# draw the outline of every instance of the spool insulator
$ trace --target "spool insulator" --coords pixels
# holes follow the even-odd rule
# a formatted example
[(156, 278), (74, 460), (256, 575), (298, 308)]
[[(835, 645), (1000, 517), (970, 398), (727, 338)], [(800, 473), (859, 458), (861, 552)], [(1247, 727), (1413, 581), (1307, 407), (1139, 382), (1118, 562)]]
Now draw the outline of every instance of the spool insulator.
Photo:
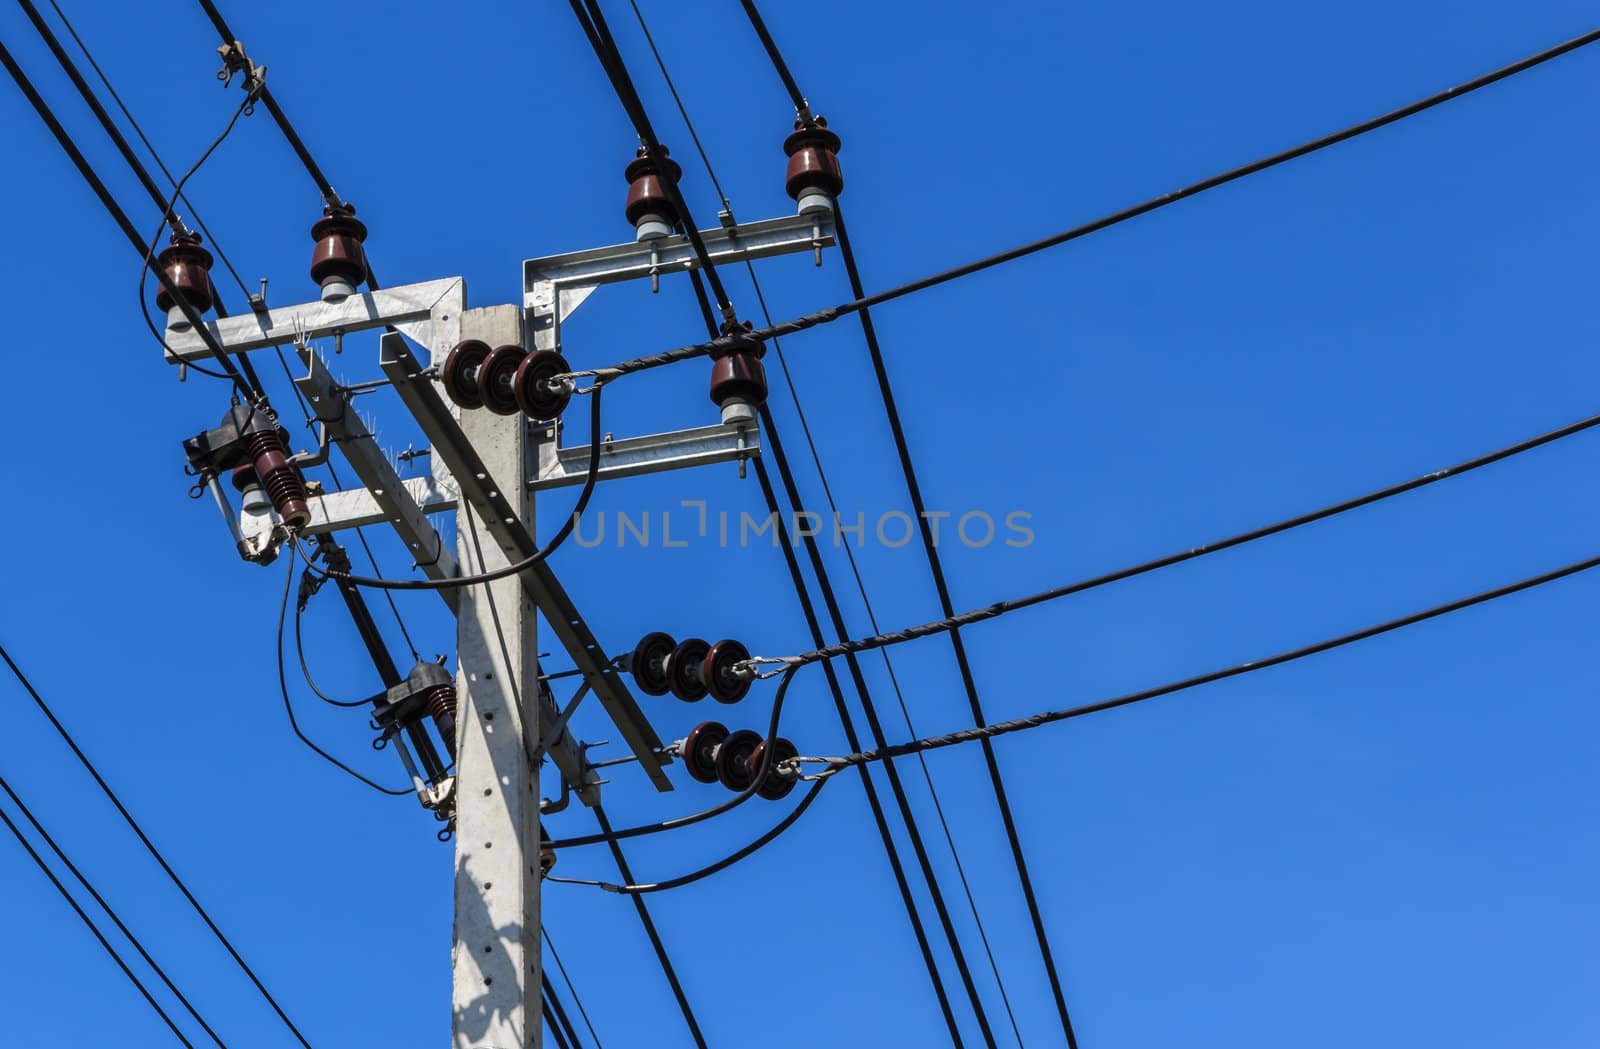
[(796, 130), (785, 139), (784, 149), (789, 158), (786, 173), (786, 192), (799, 202), (810, 190), (830, 198), (838, 196), (845, 185), (837, 155), (842, 142), (837, 134), (828, 130), (826, 118), (818, 116), (810, 120), (796, 119)]
[(700, 673), (701, 680), (705, 682), (712, 697), (719, 702), (727, 704), (736, 703), (747, 695), (751, 686), (753, 675), (739, 672), (739, 665), (751, 657), (746, 647), (736, 640), (723, 640), (711, 646), (702, 662)]
[(710, 399), (719, 406), (737, 398), (757, 408), (767, 399), (768, 389), (763, 366), (758, 356), (750, 352), (736, 352), (717, 358), (713, 364), (710, 386)]
[(755, 780), (749, 761), (750, 755), (764, 740), (762, 734), (749, 730), (737, 730), (729, 735), (718, 749), (715, 760), (718, 781), (730, 791), (742, 792), (750, 787)]
[(288, 460), (285, 440), (281, 431), (267, 428), (248, 434), (248, 453), (255, 472), (280, 518), (291, 530), (299, 530), (309, 523), (311, 518), (307, 502), (308, 494), (304, 483), (297, 470)]
[[(782, 775), (775, 771), (780, 762), (798, 757), (798, 751), (792, 742), (782, 737), (777, 737), (773, 742), (772, 764), (756, 792), (766, 800), (780, 800), (791, 792), (798, 781), (796, 777)], [(765, 758), (766, 740), (762, 739), (752, 750), (748, 759), (749, 773), (752, 779), (757, 775)]]
[[(187, 303), (198, 313), (202, 314), (211, 309), (215, 296), (209, 273), (214, 257), (202, 247), (199, 233), (173, 233), (169, 246), (158, 255), (157, 263), (166, 273), (172, 284)], [(156, 292), (156, 307), (163, 312), (170, 312), (177, 304), (164, 285)]]
[(424, 706), (447, 750), (449, 756), (453, 761), (456, 756), (456, 722), (457, 700), (455, 688), (451, 685), (440, 685), (432, 688), (424, 695)]
[(663, 632), (653, 632), (644, 636), (633, 651), (629, 661), (629, 669), (639, 689), (648, 695), (663, 696), (669, 692), (670, 684), (666, 669), (667, 658), (676, 646), (675, 638)]
[(484, 406), (491, 412), (498, 415), (507, 416), (515, 414), (519, 409), (514, 390), (514, 379), (518, 368), (528, 355), (520, 345), (506, 344), (495, 348), (484, 360), (477, 373), (478, 394)]
[(441, 372), (441, 380), (447, 394), (454, 403), (463, 408), (476, 409), (483, 406), (478, 378), (483, 364), (491, 351), (487, 343), (476, 339), (468, 339), (456, 344), (447, 356)]
[(554, 388), (549, 385), (552, 379), (571, 370), (564, 358), (554, 350), (536, 350), (526, 356), (517, 367), (512, 384), (513, 397), (522, 411), (531, 418), (537, 420), (549, 420), (559, 418), (570, 402), (572, 395), (566, 387)]
[(690, 731), (683, 744), (681, 757), (690, 776), (700, 782), (709, 784), (717, 781), (716, 751), (729, 734), (729, 730), (719, 722), (709, 721), (700, 724)]
[(311, 227), (311, 235), (315, 243), (310, 271), (311, 278), (328, 292), (330, 285), (345, 285), (349, 290), (337, 289), (343, 294), (349, 294), (366, 279), (367, 267), (363, 245), (368, 233), (367, 226), (355, 217), (355, 207), (346, 204), (324, 206), (324, 216)]
[(703, 639), (692, 638), (679, 643), (666, 657), (664, 667), (670, 690), (675, 697), (686, 702), (695, 702), (707, 695), (707, 686), (700, 676), (700, 668), (710, 647)]
[[(626, 220), (639, 231), (640, 238), (666, 236), (680, 220), (667, 186), (677, 184), (682, 172), (680, 165), (671, 159), (667, 147), (661, 146), (659, 156), (652, 156), (641, 146), (635, 159), (625, 168), (625, 176), (629, 183), (625, 209)], [(648, 229), (644, 228), (651, 219), (658, 228)]]

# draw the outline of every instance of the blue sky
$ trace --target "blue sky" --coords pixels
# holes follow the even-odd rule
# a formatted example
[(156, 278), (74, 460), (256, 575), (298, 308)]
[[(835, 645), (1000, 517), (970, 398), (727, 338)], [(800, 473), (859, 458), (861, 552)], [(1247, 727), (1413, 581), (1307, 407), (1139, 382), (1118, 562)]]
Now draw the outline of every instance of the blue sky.
[[(1065, 247), (884, 307), (875, 314), (930, 507), (1031, 515), (1032, 545), (944, 548), (955, 603), (967, 608), (1199, 543), (1456, 461), (1595, 412), (1598, 50), (1590, 49), (1393, 127)], [(1596, 1035), (1596, 809), (1590, 741), (1600, 723), (1588, 617), (1600, 579), (1585, 575), (1302, 663), (999, 741), (996, 747), (1084, 1046), (1591, 1045)], [(0, 434), (8, 451), (0, 637), (316, 1045), (441, 1046), (449, 1035), (450, 853), (413, 801), (382, 799), (323, 764), (290, 736), (277, 693), (273, 637), (284, 568), (241, 564), (209, 503), (186, 500), (178, 442), (221, 416), (225, 389), (197, 376), (180, 385), (138, 319), (137, 260), (16, 92), (6, 87), (13, 379), (0, 392)], [(1110, 211), (1406, 102), (1592, 28), (1593, 8), (1575, 2), (1045, 5), (1003, 1), (982, 5), (767, 5), (766, 16), (812, 102), (841, 134), (851, 228), (868, 288), (883, 287)], [(464, 274), (473, 306), (516, 301), (522, 259), (630, 238), (621, 209), (633, 136), (565, 4), (436, 5), (407, 0), (365, 10), (299, 3), (224, 8), (323, 167), (373, 229), (367, 248), (385, 285)], [(1084, 702), (1270, 653), (1596, 554), (1592, 433), (1304, 531), (972, 628), (966, 639), (991, 718)], [(785, 837), (732, 870), (650, 901), (710, 1043), (938, 1045), (947, 1039), (858, 784), (841, 778)], [(291, 1044), (18, 690), (0, 686), (1, 769), (236, 1049)], [(622, 651), (648, 630), (742, 640), (764, 655), (811, 647), (779, 554), (767, 548), (616, 546), (563, 549), (555, 565), (606, 646)], [(164, 1030), (13, 842), (0, 842), (0, 1044), (169, 1046)], [(786, 100), (734, 1), (641, 2), (740, 219), (781, 214)], [(238, 102), (213, 81), (215, 38), (196, 5), (131, 6), (63, 4), (174, 168), (190, 164)], [(305, 301), (315, 190), (263, 110), (242, 123), (193, 183), (191, 195), (247, 280), (268, 276), (271, 302)], [(550, 885), (546, 919), (604, 1045), (691, 1044), (627, 900)], [(907, 505), (859, 330), (847, 322), (784, 343), (840, 508), (873, 517)], [(958, 747), (928, 757), (1027, 1045), (1060, 1040), (979, 752)], [(565, 333), (573, 363), (591, 366), (697, 339), (701, 322), (685, 282), (600, 292)], [(711, 422), (702, 361), (619, 382), (606, 396), (606, 428), (623, 436)], [(595, 510), (684, 514), (680, 499), (758, 513), (760, 491), (728, 466), (607, 485)], [(766, 828), (782, 808), (752, 804), (719, 821), (630, 846), (635, 873), (656, 880), (712, 860)], [(948, 644), (935, 638), (896, 649), (893, 662), (919, 733), (970, 723)], [(155, 218), (18, 12), (0, 28), (142, 226)], [(881, 624), (906, 625), (938, 614), (920, 551), (871, 544), (857, 555)], [(717, 203), (624, 6), (606, 10), (703, 225)], [(307, 612), (311, 659), (328, 687), (353, 696), (374, 687), (356, 636), (330, 592)], [(764, 264), (763, 290), (779, 318), (850, 297), (833, 254)], [(605, 796), (618, 825), (699, 809), (724, 795), (683, 778), (663, 797), (620, 769)], [(303, 719), (323, 745), (395, 784), (393, 757), (369, 752), (364, 719), (296, 692)], [(796, 681), (785, 730), (807, 754), (845, 749), (830, 699), (816, 671)], [(1007, 1027), (917, 771), (904, 773), (994, 1022)], [(432, 595), (400, 604), (424, 654), (454, 653), (454, 627)], [(822, 502), (791, 403), (775, 377), (773, 405), (808, 503)], [(349, 339), (335, 368), (351, 382), (377, 376), (375, 340)], [(705, 713), (662, 698), (646, 706), (663, 738), (678, 737)], [(826, 550), (853, 634), (869, 632), (841, 550)], [(397, 399), (366, 400), (394, 448), (417, 439)], [(880, 660), (863, 661), (892, 739), (907, 736)], [(604, 848), (564, 853), (561, 874), (613, 878)], [(759, 685), (729, 723), (763, 722), (773, 690)], [(577, 809), (549, 822), (558, 834), (594, 829)], [(542, 497), (547, 535), (573, 496)], [(746, 278), (729, 275), (742, 314), (757, 312)], [(392, 572), (405, 563), (385, 536), (378, 556)], [(580, 719), (585, 738), (616, 738), (601, 721)]]

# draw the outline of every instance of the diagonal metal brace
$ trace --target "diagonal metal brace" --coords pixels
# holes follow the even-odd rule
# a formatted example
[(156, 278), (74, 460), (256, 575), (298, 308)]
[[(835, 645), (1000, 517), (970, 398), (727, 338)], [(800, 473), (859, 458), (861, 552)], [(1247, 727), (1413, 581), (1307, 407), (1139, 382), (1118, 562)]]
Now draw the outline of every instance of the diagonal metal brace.
[[(380, 365), (432, 444), (434, 453), (452, 473), (462, 497), (470, 503), (510, 562), (521, 562), (536, 552), (537, 544), (506, 497), (494, 487), (484, 463), (468, 441), (429, 377), (425, 376), (402, 336), (391, 332), (380, 340)], [(674, 789), (664, 771), (660, 740), (547, 562), (539, 562), (519, 574), (522, 584), (617, 727), (643, 769), (660, 792)]]
[[(293, 380), (297, 388), (305, 395), (317, 418), (325, 425), (332, 441), (336, 442), (384, 516), (396, 529), (416, 564), (430, 579), (445, 579), (460, 575), (456, 559), (425, 515), (354, 408), (350, 396), (337, 385), (320, 355), (302, 340), (295, 348), (308, 373)], [(453, 588), (436, 591), (453, 612), (458, 605), (458, 594)]]

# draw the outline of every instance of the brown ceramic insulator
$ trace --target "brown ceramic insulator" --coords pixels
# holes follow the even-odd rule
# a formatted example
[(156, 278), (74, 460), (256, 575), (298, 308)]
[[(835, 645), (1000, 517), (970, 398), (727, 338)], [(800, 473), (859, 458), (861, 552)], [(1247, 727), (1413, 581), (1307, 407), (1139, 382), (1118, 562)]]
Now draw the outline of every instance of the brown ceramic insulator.
[(449, 756), (453, 761), (456, 756), (456, 720), (457, 700), (454, 686), (440, 685), (429, 690), (425, 695), (424, 701), (427, 714), (432, 718), (436, 729), (445, 746)]
[[(213, 262), (213, 256), (201, 246), (201, 236), (195, 233), (174, 234), (171, 238), (170, 245), (158, 255), (157, 263), (165, 272), (174, 287), (197, 313), (204, 313), (210, 309), (215, 298), (209, 270)], [(164, 285), (156, 292), (156, 307), (163, 312), (169, 311), (177, 304)]]
[(842, 143), (839, 136), (828, 129), (826, 119), (819, 116), (810, 121), (796, 120), (796, 130), (785, 139), (784, 148), (789, 158), (786, 174), (786, 192), (797, 201), (806, 189), (817, 189), (832, 197), (839, 195), (845, 185), (837, 155)]
[[(773, 742), (771, 765), (756, 792), (766, 800), (780, 800), (791, 792), (799, 781), (793, 776), (785, 776), (775, 771), (778, 763), (798, 757), (798, 750), (792, 742), (782, 737), (777, 737)], [(764, 738), (752, 750), (747, 760), (749, 776), (753, 781), (765, 760), (767, 742)]]
[(759, 406), (765, 402), (768, 390), (762, 363), (754, 353), (738, 352), (714, 360), (710, 386), (710, 399), (719, 406), (731, 399), (738, 398), (754, 406)]
[(367, 268), (363, 245), (368, 233), (366, 225), (355, 218), (355, 208), (350, 205), (329, 205), (324, 208), (325, 217), (317, 221), (310, 230), (315, 244), (310, 271), (311, 278), (320, 286), (332, 279), (339, 279), (355, 288), (366, 279)]
[(278, 515), (289, 528), (299, 530), (310, 522), (307, 490), (296, 468), (289, 463), (284, 440), (278, 431), (262, 430), (249, 435), (249, 453), (254, 470)]
[(682, 174), (680, 165), (671, 159), (666, 147), (662, 145), (659, 157), (650, 157), (644, 147), (640, 147), (637, 158), (626, 167), (625, 176), (629, 182), (625, 213), (628, 222), (635, 226), (648, 215), (655, 215), (670, 225), (676, 225), (679, 220), (667, 184), (676, 184)]
[(259, 487), (259, 481), (255, 473), (253, 465), (247, 463), (236, 467), (231, 472), (231, 483), (236, 490), (242, 493), (253, 487)]
[(506, 344), (493, 349), (484, 360), (476, 373), (477, 393), (484, 406), (492, 413), (505, 416), (515, 414), (519, 409), (514, 388), (514, 381), (518, 368), (528, 356), (523, 347), (513, 344)]

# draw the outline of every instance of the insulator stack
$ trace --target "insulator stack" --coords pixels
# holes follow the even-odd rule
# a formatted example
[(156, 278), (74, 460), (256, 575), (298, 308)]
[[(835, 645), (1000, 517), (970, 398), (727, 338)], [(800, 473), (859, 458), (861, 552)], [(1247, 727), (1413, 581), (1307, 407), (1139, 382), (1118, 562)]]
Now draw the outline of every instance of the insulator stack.
[(456, 722), (457, 700), (455, 689), (452, 684), (434, 686), (427, 691), (424, 698), (426, 714), (431, 718), (451, 760), (456, 758)]
[[(203, 247), (200, 235), (192, 232), (172, 234), (169, 246), (158, 255), (157, 264), (165, 273), (179, 296), (199, 315), (211, 309), (215, 296), (209, 273), (214, 257)], [(158, 309), (167, 314), (169, 328), (176, 331), (186, 331), (192, 326), (177, 301), (163, 285), (157, 292), (155, 301)]]
[(455, 404), (466, 409), (486, 408), (495, 414), (511, 415), (520, 410), (535, 420), (556, 419), (564, 412), (573, 394), (574, 383), (556, 378), (571, 369), (559, 352), (539, 349), (531, 354), (511, 343), (492, 349), (481, 340), (469, 339), (458, 343), (446, 357), (440, 377), (446, 393)]
[(736, 703), (747, 695), (755, 674), (746, 664), (750, 657), (748, 650), (737, 640), (724, 640), (712, 645), (696, 637), (678, 643), (667, 633), (653, 632), (642, 639), (625, 663), (641, 690), (651, 695), (664, 695), (669, 692), (684, 702), (696, 702), (709, 694), (720, 703)]
[(297, 531), (309, 524), (311, 518), (306, 487), (297, 469), (289, 462), (285, 436), (281, 430), (269, 427), (257, 430), (248, 436), (248, 455), (255, 473), (278, 515), (289, 529)]
[(355, 293), (356, 288), (367, 278), (367, 266), (363, 245), (368, 233), (367, 226), (355, 217), (355, 207), (347, 204), (329, 205), (324, 208), (324, 217), (316, 222), (310, 230), (315, 244), (309, 275), (320, 285), (322, 301), (337, 302)]
[[(738, 793), (751, 788), (757, 781), (766, 752), (766, 741), (762, 734), (749, 730), (730, 731), (719, 722), (709, 721), (697, 725), (679, 745), (680, 755), (690, 776), (701, 783), (719, 783), (729, 790)], [(777, 771), (778, 764), (798, 756), (798, 749), (786, 738), (778, 737), (773, 740), (771, 764), (755, 791), (766, 800), (780, 800), (791, 792), (797, 781), (794, 773), (784, 774)]]
[(625, 176), (629, 182), (625, 211), (626, 218), (635, 228), (638, 242), (668, 237), (680, 219), (668, 188), (677, 183), (682, 173), (680, 165), (671, 159), (667, 148), (661, 145), (659, 155), (653, 156), (641, 145), (635, 159), (625, 168)]
[(833, 199), (842, 192), (844, 182), (837, 154), (842, 142), (837, 134), (829, 130), (825, 117), (817, 116), (809, 119), (796, 119), (795, 130), (785, 139), (784, 148), (789, 158), (786, 173), (786, 192), (797, 201), (799, 213), (833, 210)]
[(741, 327), (724, 329), (728, 344), (713, 351), (713, 365), (710, 386), (710, 398), (721, 410), (723, 425), (744, 426), (753, 425), (758, 409), (766, 400), (768, 388), (761, 359), (765, 351), (764, 344), (748, 335), (750, 328), (748, 324)]

